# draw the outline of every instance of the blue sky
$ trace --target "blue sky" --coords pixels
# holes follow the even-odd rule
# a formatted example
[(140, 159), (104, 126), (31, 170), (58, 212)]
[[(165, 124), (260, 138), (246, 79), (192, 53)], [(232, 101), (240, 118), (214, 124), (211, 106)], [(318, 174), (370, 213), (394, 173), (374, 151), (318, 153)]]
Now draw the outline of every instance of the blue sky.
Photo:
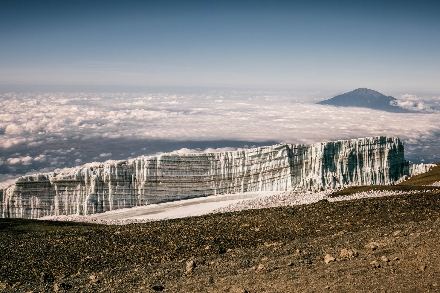
[(102, 86), (227, 87), (248, 88), (293, 88), (349, 90), (359, 87), (367, 87), (382, 91), (419, 91), (440, 92), (440, 5), (433, 1), (36, 1), (2, 0), (0, 4), (0, 85), (23, 84)]
[[(439, 161), (440, 123), (440, 3), (425, 1), (134, 1), (46, 1), (0, 0), (0, 184), (27, 173), (45, 172), (95, 161), (133, 157), (186, 148), (201, 148), (246, 147), (259, 144), (268, 145), (276, 142), (305, 143), (379, 135), (398, 136), (406, 143), (406, 157), (416, 162)], [(361, 87), (367, 87), (398, 98), (401, 106), (415, 108), (419, 113), (402, 114), (363, 109), (339, 108), (314, 104), (319, 101)]]

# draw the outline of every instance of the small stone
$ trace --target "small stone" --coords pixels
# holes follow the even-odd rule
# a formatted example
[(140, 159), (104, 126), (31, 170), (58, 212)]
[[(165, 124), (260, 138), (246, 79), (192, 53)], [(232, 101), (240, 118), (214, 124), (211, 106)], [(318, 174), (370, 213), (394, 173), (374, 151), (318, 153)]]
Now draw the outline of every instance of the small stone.
[(401, 259), (400, 258), (396, 256), (396, 257), (393, 258), (393, 261), (397, 261)]
[(234, 293), (248, 293), (248, 291), (243, 288), (239, 287), (232, 287), (229, 292)]
[(155, 285), (151, 287), (154, 291), (163, 291), (165, 288), (163, 286), (159, 285)]
[(3, 290), (7, 288), (8, 284), (6, 283), (4, 283), (0, 282), (0, 290)]
[(264, 270), (265, 268), (266, 267), (262, 264), (259, 264), (257, 268), (257, 270)]
[(344, 230), (340, 231), (337, 233), (333, 235), (335, 236), (341, 236), (345, 234), (347, 232)]
[(340, 254), (340, 258), (343, 259), (350, 259), (354, 257), (356, 257), (358, 256), (358, 252), (354, 250), (350, 249), (345, 249), (345, 248), (341, 250)]
[(397, 230), (392, 233), (393, 236), (398, 236), (401, 232), (401, 230)]
[(225, 248), (221, 247), (217, 250), (218, 254), (223, 254), (227, 252), (227, 250)]
[(327, 264), (331, 262), (334, 262), (336, 259), (332, 256), (329, 254), (327, 254), (324, 258), (324, 262)]
[(390, 260), (385, 256), (381, 256), (381, 261), (385, 262), (389, 262)]
[(425, 271), (427, 267), (426, 265), (421, 265), (417, 268), (421, 271)]
[(191, 274), (195, 268), (196, 266), (196, 265), (195, 261), (191, 260), (189, 261), (187, 261), (186, 264), (186, 272), (187, 274)]
[(72, 288), (72, 285), (65, 283), (61, 283), (60, 282), (59, 287), (64, 290), (68, 290)]
[(89, 276), (90, 281), (93, 283), (98, 283), (99, 281), (98, 277), (96, 275), (92, 274)]
[(58, 292), (60, 288), (59, 287), (59, 286), (56, 282), (54, 285), (54, 292)]
[(54, 281), (54, 277), (52, 273), (48, 272), (43, 272), (42, 274), (41, 272), (40, 278), (41, 282), (48, 283), (53, 283)]
[(21, 285), (21, 282), (17, 282), (13, 284), (12, 287), (13, 288), (15, 288)]
[(292, 262), (290, 262), (286, 265), (289, 266), (293, 266), (295, 264)]
[(366, 249), (374, 251), (375, 250), (378, 248), (378, 244), (376, 242), (372, 242), (367, 244), (363, 247)]
[(378, 261), (375, 260), (375, 261), (370, 262), (370, 265), (374, 268), (380, 268), (381, 266)]

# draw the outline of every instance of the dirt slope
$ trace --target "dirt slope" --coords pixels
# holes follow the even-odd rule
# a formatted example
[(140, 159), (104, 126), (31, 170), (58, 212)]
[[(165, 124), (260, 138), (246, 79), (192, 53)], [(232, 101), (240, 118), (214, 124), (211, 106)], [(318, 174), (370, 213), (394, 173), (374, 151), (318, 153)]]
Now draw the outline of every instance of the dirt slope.
[(440, 190), (433, 190), (410, 195), (331, 203), (323, 201), (311, 205), (255, 210), (122, 226), (102, 226), (86, 224), (8, 219), (0, 219), (0, 291), (5, 292), (218, 292), (440, 292)]

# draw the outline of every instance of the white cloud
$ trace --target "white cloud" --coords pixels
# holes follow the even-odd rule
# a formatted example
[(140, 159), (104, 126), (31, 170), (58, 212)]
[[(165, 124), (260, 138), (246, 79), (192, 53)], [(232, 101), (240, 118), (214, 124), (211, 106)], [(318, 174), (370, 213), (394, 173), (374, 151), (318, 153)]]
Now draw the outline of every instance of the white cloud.
[(3, 136), (3, 138), (4, 139), (0, 140), (0, 147), (5, 148), (9, 148), (15, 145), (17, 145), (26, 142), (26, 138), (12, 137)]
[(33, 142), (29, 142), (27, 145), (31, 147), (35, 147), (39, 145), (43, 144), (43, 141), (31, 141)]
[(21, 164), (26, 165), (30, 165), (32, 162), (33, 158), (29, 156), (26, 156), (22, 157), (8, 158), (7, 160), (10, 165)]
[(408, 94), (404, 94), (406, 95), (403, 95), (392, 104), (402, 108), (415, 111), (426, 112), (432, 113), (433, 112), (437, 112), (434, 108), (426, 103), (423, 98), (419, 97), (415, 95)]
[(221, 148), (211, 148), (201, 149), (199, 148), (195, 149), (183, 148), (169, 152), (159, 152), (153, 155), (170, 154), (192, 154), (209, 153), (226, 152), (233, 151), (237, 151), (244, 150), (244, 148), (227, 147), (223, 147)]
[(23, 129), (17, 125), (15, 124), (8, 124), (10, 125), (6, 126), (5, 130), (5, 134), (19, 134), (23, 132)]
[(46, 155), (42, 154), (34, 158), (34, 161), (41, 162), (47, 161), (46, 160)]
[[(11, 154), (2, 160), (15, 167), (39, 164), (39, 168), (60, 167), (67, 162), (79, 164), (94, 157), (101, 158), (109, 158), (115, 154), (140, 154), (140, 149), (112, 150), (113, 145), (94, 154), (94, 144), (102, 139), (120, 141), (120, 147), (130, 139), (145, 140), (212, 141), (217, 140), (234, 140), (254, 142), (271, 140), (280, 142), (303, 143), (381, 135), (398, 136), (412, 145), (430, 141), (433, 146), (440, 140), (436, 136), (440, 131), (440, 116), (435, 109), (440, 108), (439, 97), (420, 97), (412, 95), (404, 95), (398, 99), (399, 106), (431, 113), (389, 113), (362, 108), (340, 108), (315, 104), (305, 102), (309, 100), (316, 101), (316, 93), (210, 91), (206, 93), (192, 93), (183, 95), (156, 93), (94, 94), (76, 93), (16, 94), (12, 93), (0, 95), (0, 129), (5, 129), (0, 136), (0, 147)], [(25, 144), (30, 150), (36, 149), (42, 151), (26, 156), (14, 155), (14, 150)], [(230, 148), (200, 150), (186, 147), (175, 152), (203, 152), (235, 150)], [(73, 151), (66, 141), (72, 139), (83, 143)], [(46, 145), (51, 153), (42, 153)], [(141, 152), (147, 153), (148, 149)]]
[(33, 158), (29, 156), (24, 156), (26, 157), (22, 157), (20, 158), (23, 165), (30, 165), (32, 162)]
[(170, 153), (173, 154), (186, 154), (197, 153), (201, 153), (201, 150), (194, 149), (182, 148), (174, 151)]
[(8, 163), (12, 165), (14, 164), (18, 164), (20, 161), (20, 159), (18, 158), (8, 158)]

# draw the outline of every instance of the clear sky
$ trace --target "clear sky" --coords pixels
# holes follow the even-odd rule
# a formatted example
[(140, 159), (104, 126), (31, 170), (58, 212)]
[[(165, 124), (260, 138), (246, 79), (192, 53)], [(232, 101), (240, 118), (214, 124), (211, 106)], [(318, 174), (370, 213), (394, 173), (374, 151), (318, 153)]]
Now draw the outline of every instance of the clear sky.
[(19, 84), (145, 86), (287, 88), (343, 88), (349, 90), (359, 87), (369, 87), (380, 91), (403, 90), (440, 92), (440, 1), (199, 1), (88, 1), (0, 0), (0, 85)]

